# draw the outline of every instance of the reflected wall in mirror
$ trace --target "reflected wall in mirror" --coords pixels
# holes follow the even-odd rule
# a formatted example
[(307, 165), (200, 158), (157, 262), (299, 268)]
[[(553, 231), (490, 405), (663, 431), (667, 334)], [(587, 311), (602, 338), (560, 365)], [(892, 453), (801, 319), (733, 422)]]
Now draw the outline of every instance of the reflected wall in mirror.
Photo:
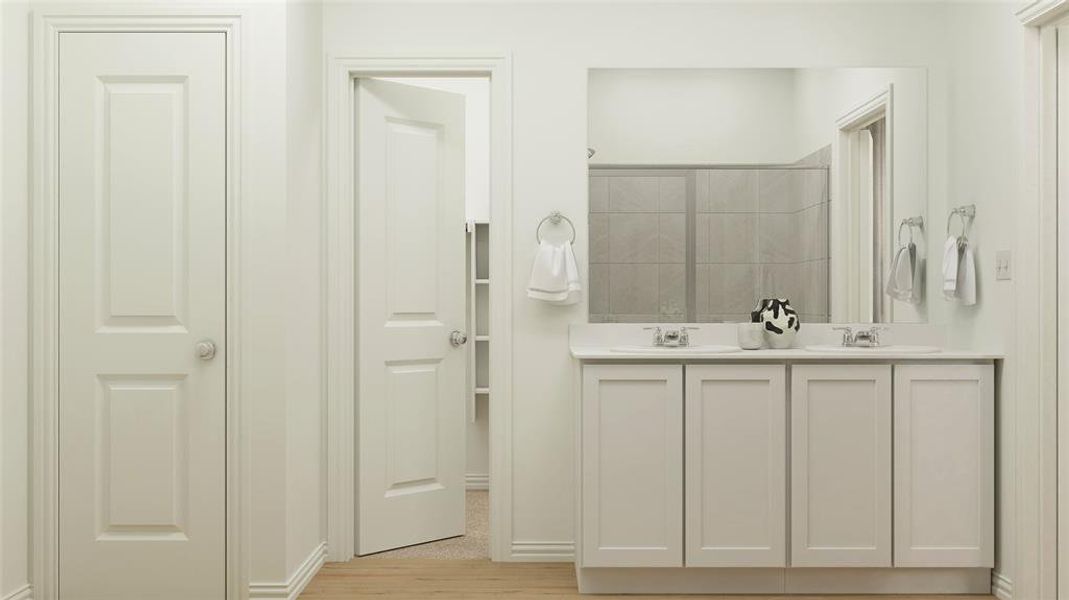
[(925, 318), (925, 234), (918, 226), (899, 226), (906, 218), (916, 225), (926, 217), (926, 71), (912, 68), (844, 68), (836, 69), (598, 69), (590, 71), (588, 144), (595, 152), (589, 168), (590, 278), (590, 321), (596, 322), (743, 322), (761, 298), (788, 298), (805, 322), (923, 322)]

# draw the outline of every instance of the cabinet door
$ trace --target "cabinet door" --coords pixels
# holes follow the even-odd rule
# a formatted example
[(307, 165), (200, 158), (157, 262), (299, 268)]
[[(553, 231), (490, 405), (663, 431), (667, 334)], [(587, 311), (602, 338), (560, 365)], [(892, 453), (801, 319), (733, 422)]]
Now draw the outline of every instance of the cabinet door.
[(582, 565), (589, 567), (656, 567), (683, 566), (683, 508), (683, 418), (682, 365), (587, 365), (583, 370), (582, 444)]
[(891, 367), (887, 365), (801, 365), (792, 367), (792, 451), (791, 455), (792, 491), (792, 565), (803, 567), (891, 567)]
[(686, 565), (706, 567), (786, 567), (786, 409), (785, 367), (781, 365), (704, 365), (686, 367), (685, 423)]
[(894, 490), (895, 529), (895, 565), (903, 567), (993, 567), (994, 489), (994, 424), (993, 367), (989, 365), (911, 365), (895, 367)]

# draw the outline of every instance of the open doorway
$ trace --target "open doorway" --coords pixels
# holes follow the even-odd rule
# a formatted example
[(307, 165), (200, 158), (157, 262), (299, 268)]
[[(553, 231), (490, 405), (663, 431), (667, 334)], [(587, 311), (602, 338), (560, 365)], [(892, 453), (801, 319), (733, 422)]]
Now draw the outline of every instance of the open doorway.
[(489, 494), (489, 313), (490, 83), (487, 77), (384, 77), (356, 79), (357, 239), (357, 390), (354, 536), (357, 556), (375, 558), (490, 559)]

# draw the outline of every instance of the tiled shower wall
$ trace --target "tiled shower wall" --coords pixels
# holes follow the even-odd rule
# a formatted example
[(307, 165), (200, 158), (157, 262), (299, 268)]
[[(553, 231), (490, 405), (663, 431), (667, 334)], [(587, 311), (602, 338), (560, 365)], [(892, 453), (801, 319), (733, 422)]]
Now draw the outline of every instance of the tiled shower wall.
[[(828, 171), (823, 166), (826, 148), (788, 168), (751, 168), (636, 171), (618, 170), (592, 170), (590, 178), (591, 233), (590, 322), (691, 322), (744, 321), (760, 297), (788, 297), (805, 322), (827, 322), (829, 317), (828, 294), (829, 251), (828, 232)], [(687, 232), (687, 215), (693, 220), (693, 232)]]
[(693, 173), (688, 171), (659, 170), (655, 171), (628, 171), (625, 176), (596, 176), (593, 171), (590, 178), (590, 322), (685, 322), (687, 317), (686, 261), (687, 232), (686, 223), (688, 197), (693, 197)]

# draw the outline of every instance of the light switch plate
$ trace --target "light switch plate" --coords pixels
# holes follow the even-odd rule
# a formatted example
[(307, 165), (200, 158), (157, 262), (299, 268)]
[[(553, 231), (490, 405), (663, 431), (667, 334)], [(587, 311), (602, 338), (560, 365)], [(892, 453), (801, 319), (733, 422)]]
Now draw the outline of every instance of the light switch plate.
[(996, 280), (1012, 280), (1012, 256), (1010, 250), (1001, 250), (996, 252), (995, 260)]

